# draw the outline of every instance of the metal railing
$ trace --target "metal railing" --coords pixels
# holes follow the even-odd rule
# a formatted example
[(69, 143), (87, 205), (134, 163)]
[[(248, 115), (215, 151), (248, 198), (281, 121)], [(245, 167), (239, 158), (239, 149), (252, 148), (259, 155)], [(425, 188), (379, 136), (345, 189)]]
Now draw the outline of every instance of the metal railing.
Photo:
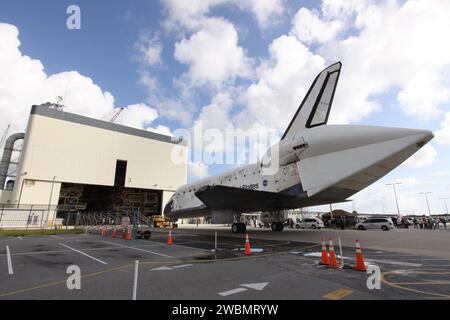
[(55, 222), (55, 214), (56, 206), (40, 205), (20, 205), (2, 204), (0, 207), (0, 229), (41, 229), (49, 227), (49, 222)]
[(115, 226), (119, 228), (124, 226), (129, 227), (134, 230), (151, 227), (153, 223), (152, 219), (143, 215), (137, 211), (121, 212), (104, 212), (102, 211), (88, 212), (75, 211), (76, 208), (72, 207), (68, 210), (67, 206), (56, 206), (24, 204), (18, 205), (5, 204), (0, 206), (0, 229), (20, 229), (24, 230), (33, 229), (56, 229), (83, 228), (88, 232), (96, 232), (104, 227), (111, 228)]

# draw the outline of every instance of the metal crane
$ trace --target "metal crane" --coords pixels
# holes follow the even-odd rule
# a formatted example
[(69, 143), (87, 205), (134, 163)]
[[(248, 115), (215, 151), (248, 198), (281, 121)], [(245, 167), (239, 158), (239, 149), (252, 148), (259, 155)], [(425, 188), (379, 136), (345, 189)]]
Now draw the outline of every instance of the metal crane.
[(109, 121), (113, 123), (115, 122), (118, 117), (122, 112), (124, 109), (124, 107), (121, 107), (113, 116)]

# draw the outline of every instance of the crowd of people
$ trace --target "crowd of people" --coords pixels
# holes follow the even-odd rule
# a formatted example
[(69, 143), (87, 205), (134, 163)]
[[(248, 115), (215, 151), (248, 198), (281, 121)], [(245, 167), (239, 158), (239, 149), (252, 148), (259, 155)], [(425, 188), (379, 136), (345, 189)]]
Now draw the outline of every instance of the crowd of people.
[(403, 218), (399, 219), (394, 217), (392, 219), (395, 226), (399, 228), (408, 228), (412, 225), (414, 229), (439, 229), (441, 225), (445, 229), (447, 229), (447, 223), (449, 223), (448, 219), (442, 218), (420, 217), (415, 217), (411, 219)]

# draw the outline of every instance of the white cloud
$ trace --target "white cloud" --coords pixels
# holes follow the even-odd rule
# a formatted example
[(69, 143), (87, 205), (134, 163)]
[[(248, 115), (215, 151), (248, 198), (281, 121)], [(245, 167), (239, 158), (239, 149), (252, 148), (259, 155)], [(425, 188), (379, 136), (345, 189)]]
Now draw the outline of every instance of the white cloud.
[(209, 105), (203, 107), (198, 118), (198, 121), (202, 121), (203, 129), (214, 129), (223, 130), (228, 127), (232, 127), (232, 123), (229, 117), (229, 112), (232, 106), (232, 100), (229, 93), (219, 93), (214, 97)]
[(303, 44), (293, 36), (281, 36), (273, 41), (269, 47), (270, 59), (264, 60), (256, 70), (258, 81), (247, 88), (244, 94), (244, 103), (247, 108), (238, 118), (238, 127), (245, 128), (249, 127), (255, 120), (261, 125), (276, 129), (284, 130), (300, 104), (301, 100), (306, 93), (309, 86), (316, 75), (324, 66), (324, 59), (319, 56), (314, 54)]
[(224, 0), (195, 0), (189, 1), (167, 0), (163, 2), (166, 11), (167, 18), (164, 22), (166, 29), (171, 30), (181, 29), (183, 30), (194, 30), (200, 27), (205, 17), (205, 15), (209, 13), (211, 7), (219, 5), (224, 3)]
[(305, 8), (301, 8), (297, 13), (293, 19), (293, 24), (292, 33), (300, 40), (305, 43), (311, 43), (315, 41), (322, 43), (334, 39), (339, 32), (342, 28), (342, 22), (338, 20), (326, 21), (322, 21), (315, 12), (313, 12)]
[[(62, 72), (57, 74), (47, 75), (41, 62), (22, 54), (20, 50), (19, 32), (17, 28), (10, 24), (0, 23), (0, 71), (0, 114), (0, 131), (10, 123), (12, 127), (10, 133), (25, 130), (29, 112), (32, 105), (48, 102), (54, 102), (57, 96), (65, 97), (66, 111), (100, 119), (114, 112), (114, 98), (111, 93), (104, 91), (89, 78), (82, 75), (76, 71)], [(156, 119), (157, 115), (155, 110), (144, 105), (130, 105), (124, 113), (125, 124), (141, 128)]]
[(283, 0), (249, 0), (245, 1), (235, 0), (193, 0), (189, 1), (167, 0), (164, 3), (168, 18), (164, 23), (166, 28), (170, 30), (174, 30), (178, 29), (191, 31), (199, 28), (206, 16), (214, 8), (227, 5), (236, 7), (243, 10), (252, 12), (259, 26), (264, 29), (271, 25), (281, 16), (284, 11)]
[(432, 173), (433, 176), (450, 176), (450, 170), (446, 170), (442, 171), (437, 171)]
[(331, 62), (340, 58), (343, 62), (345, 75), (342, 79), (336, 99), (336, 112), (332, 112), (332, 120), (339, 122), (357, 121), (380, 108), (372, 99), (380, 94), (393, 90), (397, 90), (397, 102), (405, 114), (424, 120), (436, 119), (441, 114), (443, 105), (450, 100), (449, 78), (450, 66), (450, 56), (446, 53), (450, 51), (450, 42), (441, 40), (446, 38), (446, 30), (450, 30), (450, 21), (447, 14), (450, 10), (450, 1), (415, 1), (411, 0), (400, 3), (396, 1), (379, 1), (372, 4), (368, 1), (356, 1), (357, 7), (343, 5), (355, 1), (345, 2), (339, 1), (333, 5), (333, 1), (324, 1), (322, 5), (323, 22), (333, 19), (347, 20), (346, 29), (357, 33), (342, 40), (336, 38), (319, 47), (318, 51)]
[(335, 18), (346, 18), (355, 13), (361, 11), (365, 7), (375, 2), (375, 0), (322, 0), (322, 4), (321, 8), (323, 12), (326, 17)]
[(250, 9), (253, 13), (259, 26), (263, 29), (265, 29), (277, 22), (277, 19), (284, 13), (284, 8), (282, 0), (260, 0), (240, 1), (236, 1), (242, 6), (249, 5)]
[(441, 124), (442, 124), (442, 128), (435, 133), (436, 137), (436, 141), (441, 144), (448, 145), (450, 145), (450, 112), (448, 112), (445, 116), (445, 117)]
[(208, 176), (208, 166), (201, 162), (190, 162), (188, 165), (188, 174), (190, 178), (198, 179), (203, 178)]
[(120, 123), (127, 126), (138, 128), (144, 128), (150, 124), (156, 119), (158, 118), (158, 112), (154, 109), (142, 103), (138, 104), (128, 105), (122, 112), (121, 115)]
[(158, 65), (163, 63), (161, 56), (163, 50), (163, 46), (158, 37), (159, 36), (155, 36), (151, 37), (147, 34), (142, 34), (139, 39), (135, 44), (135, 48), (139, 51), (139, 60), (145, 64), (151, 66)]
[(162, 125), (159, 125), (155, 127), (150, 127), (146, 128), (146, 130), (157, 133), (169, 136), (173, 136), (173, 134), (170, 128), (166, 126)]
[(407, 167), (414, 168), (418, 168), (427, 166), (431, 164), (436, 161), (437, 157), (437, 151), (430, 145), (428, 144), (423, 147), (416, 153), (407, 160), (405, 161), (403, 165)]
[(171, 120), (175, 120), (186, 126), (191, 125), (194, 108), (193, 104), (189, 101), (183, 101), (182, 97), (174, 97), (166, 92), (165, 88), (161, 86), (157, 78), (148, 71), (142, 71), (141, 69), (139, 76), (139, 82), (147, 92), (147, 103), (155, 107), (158, 111), (160, 116), (164, 117)]
[(206, 84), (218, 86), (224, 82), (229, 80), (233, 80), (237, 77), (247, 77), (251, 73), (250, 69), (251, 61), (246, 56), (244, 49), (238, 45), (238, 35), (233, 25), (229, 22), (220, 18), (210, 18), (206, 20), (201, 29), (196, 32), (188, 39), (184, 39), (176, 43), (174, 57), (181, 63), (188, 65), (188, 77), (191, 83), (195, 85), (204, 85)]
[[(229, 21), (221, 17), (212, 16), (210, 11), (220, 6), (234, 8), (252, 13), (261, 28), (264, 29), (278, 22), (278, 18), (284, 13), (283, 0), (252, 0), (243, 2), (235, 0), (202, 0), (184, 1), (168, 0), (163, 3), (166, 13), (164, 25), (168, 31), (174, 32), (179, 39), (175, 44), (174, 59), (187, 66), (187, 71), (172, 80), (176, 89), (178, 97), (174, 99), (172, 94), (164, 93), (157, 80), (149, 71), (141, 70), (141, 83), (148, 89), (149, 95), (147, 102), (156, 106), (161, 116), (178, 121), (184, 125), (192, 125), (192, 116), (197, 110), (195, 99), (195, 91), (198, 87), (209, 88), (214, 96), (219, 95), (221, 91), (231, 94), (236, 79), (243, 78), (247, 79), (253, 76), (252, 72), (254, 61), (248, 57), (243, 47), (239, 45), (239, 35), (234, 25)], [(215, 118), (210, 116), (213, 110), (219, 111), (220, 106), (212, 106), (216, 102), (212, 101), (210, 106), (203, 109), (200, 113), (200, 118)], [(222, 119), (229, 119), (228, 112), (221, 109)], [(146, 46), (141, 46), (140, 55), (146, 56)]]

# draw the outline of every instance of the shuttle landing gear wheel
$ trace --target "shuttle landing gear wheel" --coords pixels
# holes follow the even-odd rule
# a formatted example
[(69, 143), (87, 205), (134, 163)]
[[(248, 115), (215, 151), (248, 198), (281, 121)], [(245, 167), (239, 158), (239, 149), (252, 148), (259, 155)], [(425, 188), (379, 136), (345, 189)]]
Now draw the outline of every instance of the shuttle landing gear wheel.
[(271, 227), (272, 231), (282, 231), (284, 228), (283, 224), (279, 222), (277, 223), (273, 222), (275, 223), (272, 223)]
[(231, 229), (233, 233), (245, 233), (246, 231), (246, 225), (243, 223), (233, 223)]

